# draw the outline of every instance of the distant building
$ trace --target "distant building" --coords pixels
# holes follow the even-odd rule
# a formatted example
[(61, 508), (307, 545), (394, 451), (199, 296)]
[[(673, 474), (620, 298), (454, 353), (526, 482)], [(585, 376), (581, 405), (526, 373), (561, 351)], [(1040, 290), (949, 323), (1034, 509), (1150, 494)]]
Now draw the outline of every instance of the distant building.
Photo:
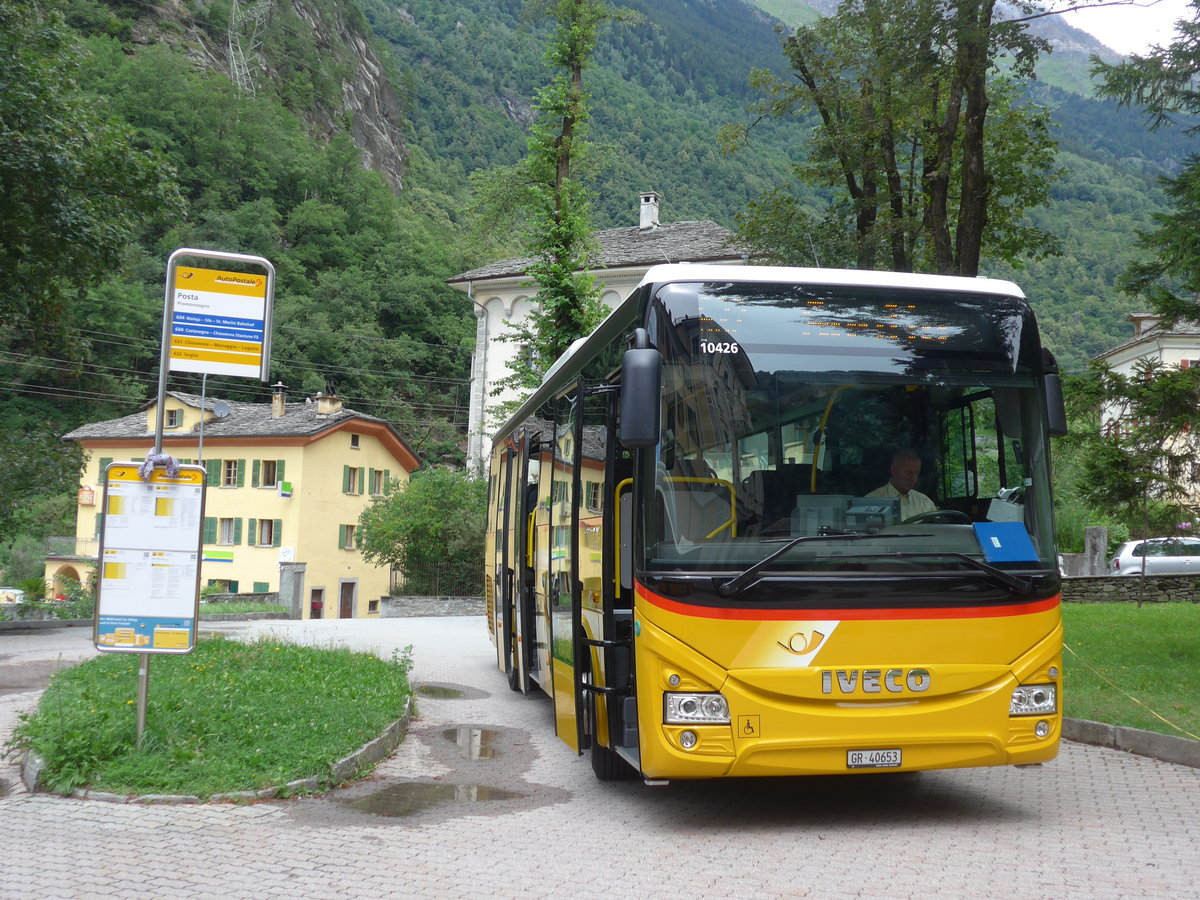
[(1115, 347), (1098, 355), (1094, 358), (1107, 364), (1112, 371), (1127, 375), (1131, 374), (1139, 360), (1147, 359), (1169, 366), (1188, 368), (1200, 365), (1200, 326), (1187, 323), (1178, 323), (1174, 328), (1166, 329), (1161, 326), (1158, 316), (1148, 313), (1132, 313), (1128, 318), (1134, 327), (1134, 334), (1130, 339)]
[[(182, 462), (200, 462), (207, 470), (200, 583), (231, 592), (254, 593), (279, 591), (281, 564), (303, 565), (302, 616), (354, 618), (378, 615), (380, 598), (390, 593), (390, 570), (365, 563), (356, 545), (358, 518), (370, 501), (396, 480), (406, 481), (420, 461), (387, 421), (347, 409), (337, 397), (318, 395), (314, 401), (288, 403), (280, 388), (270, 404), (229, 402), (169, 391), (164, 404), (163, 450)], [(81, 481), (74, 547), (53, 547), (44, 574), (53, 594), (60, 593), (63, 577), (85, 582), (91, 578), (98, 550), (104, 471), (110, 461), (141, 461), (153, 447), (157, 405), (154, 400), (136, 414), (83, 426), (64, 436), (80, 443), (88, 455)]]
[[(1097, 355), (1094, 359), (1106, 363), (1112, 372), (1129, 377), (1134, 374), (1139, 362), (1143, 360), (1158, 363), (1168, 368), (1186, 369), (1200, 366), (1200, 326), (1187, 323), (1179, 323), (1171, 329), (1162, 327), (1158, 316), (1148, 313), (1133, 313), (1128, 317), (1135, 329), (1131, 338), (1116, 347)], [(1112, 407), (1106, 405), (1101, 411), (1101, 428), (1105, 434), (1127, 431), (1128, 425)]]
[[(472, 471), (479, 471), (490, 449), (490, 438), (500, 423), (490, 419), (489, 410), (516, 397), (515, 391), (491, 397), (495, 384), (509, 374), (508, 364), (522, 350), (516, 343), (495, 340), (507, 331), (506, 323), (517, 324), (531, 313), (537, 286), (526, 273), (533, 258), (521, 257), (501, 261), (454, 276), (447, 283), (467, 294), (475, 306), (477, 322), (476, 346), (471, 372), (467, 464)], [(602, 230), (593, 235), (600, 248), (592, 273), (601, 285), (603, 303), (612, 310), (630, 295), (649, 267), (664, 262), (688, 262), (737, 265), (746, 261), (743, 251), (736, 246), (732, 232), (710, 221), (690, 221), (664, 225), (659, 222), (661, 196), (651, 191), (639, 196), (639, 226)]]

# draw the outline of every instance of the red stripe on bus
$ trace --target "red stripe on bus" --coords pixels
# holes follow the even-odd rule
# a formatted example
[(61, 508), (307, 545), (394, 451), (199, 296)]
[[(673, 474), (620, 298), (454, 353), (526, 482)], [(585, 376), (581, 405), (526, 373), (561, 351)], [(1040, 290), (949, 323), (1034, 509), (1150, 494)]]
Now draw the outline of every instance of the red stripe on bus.
[(835, 620), (961, 619), (999, 617), (1033, 614), (1053, 609), (1061, 604), (1061, 593), (1045, 599), (1028, 603), (988, 606), (941, 608), (848, 608), (828, 609), (786, 608), (756, 609), (711, 607), (682, 603), (654, 593), (638, 583), (636, 589), (638, 596), (653, 605), (672, 613), (700, 618), (755, 621), (800, 620), (824, 619)]

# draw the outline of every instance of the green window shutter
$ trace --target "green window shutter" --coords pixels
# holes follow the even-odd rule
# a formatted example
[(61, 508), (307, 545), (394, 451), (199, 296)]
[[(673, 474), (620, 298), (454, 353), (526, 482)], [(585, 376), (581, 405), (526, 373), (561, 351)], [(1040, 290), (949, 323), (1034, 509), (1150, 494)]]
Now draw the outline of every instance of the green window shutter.
[(366, 492), (366, 468), (361, 466), (358, 470), (358, 490), (357, 492), (360, 496)]
[(273, 547), (281, 547), (282, 538), (282, 519), (275, 519), (273, 522)]
[(269, 592), (269, 582), (253, 582), (253, 593), (265, 593)]
[(343, 493), (349, 493), (350, 487), (350, 467), (346, 464), (343, 468), (343, 480), (342, 489)]
[(246, 542), (247, 546), (256, 546), (258, 542), (257, 525), (257, 519), (253, 518), (249, 518), (247, 521), (248, 525), (248, 530)]
[(234, 526), (233, 543), (238, 546), (242, 541), (242, 534), (243, 522), (240, 517), (234, 520)]
[(338, 529), (338, 539), (337, 544), (338, 548), (344, 548), (347, 542), (346, 535), (347, 526), (343, 524), (339, 524)]
[(261, 479), (260, 477), (261, 461), (257, 459), (254, 459), (252, 465), (252, 482), (251, 480), (252, 487), (259, 487)]
[(373, 468), (368, 468), (368, 491), (373, 494), (374, 491), (376, 470)]
[(277, 484), (284, 481), (285, 465), (285, 461), (281, 459), (282, 460), (276, 460), (276, 480)]
[(230, 580), (228, 583), (228, 589), (229, 593), (238, 593), (239, 582), (235, 580)]
[(213, 486), (220, 485), (221, 481), (221, 460), (217, 459), (210, 459), (205, 462), (206, 470), (206, 482), (208, 486)]
[(101, 457), (99, 461), (99, 473), (98, 480), (99, 484), (106, 484), (106, 467), (113, 462), (113, 457)]
[(210, 544), (216, 543), (218, 522), (217, 518), (213, 517), (205, 517), (203, 525), (203, 543)]
[(390, 470), (384, 470), (383, 483), (384, 492), (387, 493), (390, 488), (391, 484), (391, 475)]
[(245, 482), (246, 468), (246, 461), (241, 459), (237, 460), (237, 470), (236, 487), (243, 487)]

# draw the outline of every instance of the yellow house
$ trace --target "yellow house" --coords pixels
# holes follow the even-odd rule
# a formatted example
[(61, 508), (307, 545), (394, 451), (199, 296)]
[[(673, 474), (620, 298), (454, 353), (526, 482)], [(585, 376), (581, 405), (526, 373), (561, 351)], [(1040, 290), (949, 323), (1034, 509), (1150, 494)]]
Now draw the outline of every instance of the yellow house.
[[(283, 589), (304, 617), (365, 617), (378, 615), (380, 598), (389, 594), (390, 569), (366, 564), (355, 544), (359, 514), (396, 479), (407, 480), (420, 461), (387, 421), (347, 409), (337, 397), (318, 395), (315, 400), (290, 404), (278, 389), (271, 403), (228, 402), (168, 391), (164, 406), (163, 450), (179, 461), (203, 464), (207, 472), (200, 583), (232, 592), (274, 592)], [(46, 580), (58, 594), (64, 577), (86, 582), (94, 569), (100, 534), (104, 471), (110, 462), (141, 461), (153, 447), (157, 405), (153, 400), (137, 414), (80, 427), (64, 437), (79, 442), (88, 454), (79, 491), (75, 552), (54, 554), (46, 562)]]

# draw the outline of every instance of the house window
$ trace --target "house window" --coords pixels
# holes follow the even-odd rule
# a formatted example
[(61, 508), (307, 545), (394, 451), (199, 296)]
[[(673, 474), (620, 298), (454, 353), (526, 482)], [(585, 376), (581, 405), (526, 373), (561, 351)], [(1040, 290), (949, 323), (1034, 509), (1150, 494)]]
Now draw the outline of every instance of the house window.
[(261, 486), (266, 487), (276, 487), (278, 482), (277, 475), (277, 460), (261, 460)]
[(587, 507), (590, 512), (599, 513), (603, 511), (603, 484), (600, 482), (587, 482)]
[(266, 519), (260, 519), (258, 522), (258, 546), (274, 546), (277, 537), (276, 526), (276, 520)]
[(339, 525), (339, 546), (341, 549), (352, 550), (356, 548), (355, 542), (356, 530), (357, 525), (351, 524)]
[(223, 460), (222, 471), (222, 486), (237, 487), (238, 481), (239, 461), (235, 459)]
[(348, 494), (361, 495), (364, 491), (367, 485), (367, 470), (364, 468), (349, 466), (343, 466), (343, 492)]
[(371, 469), (370, 474), (370, 493), (374, 496), (378, 496), (384, 493), (386, 486), (386, 471)]
[(165, 411), (165, 419), (164, 428), (178, 428), (182, 426), (183, 422), (183, 411), (179, 409), (171, 409)]
[(351, 433), (350, 436), (350, 447), (353, 449), (360, 449), (360, 435)]
[(218, 544), (237, 544), (239, 536), (236, 533), (239, 529), (235, 526), (240, 525), (240, 520), (236, 520), (232, 518), (220, 518), (219, 523)]
[(368, 614), (378, 614), (379, 610), (379, 600), (368, 600)]

